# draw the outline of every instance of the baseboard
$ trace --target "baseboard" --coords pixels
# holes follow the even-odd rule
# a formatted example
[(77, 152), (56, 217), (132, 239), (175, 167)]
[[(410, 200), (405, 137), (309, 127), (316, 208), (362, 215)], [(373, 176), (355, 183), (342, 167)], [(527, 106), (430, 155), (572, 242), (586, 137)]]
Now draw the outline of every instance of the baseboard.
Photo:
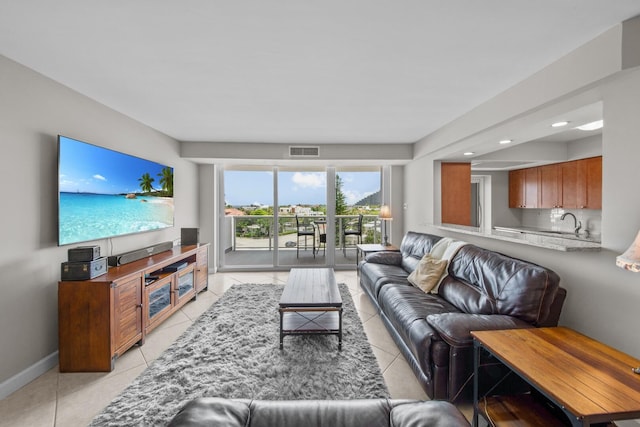
[(57, 351), (49, 355), (12, 377), (0, 383), (0, 399), (3, 399), (28, 384), (54, 367), (58, 364), (58, 351)]

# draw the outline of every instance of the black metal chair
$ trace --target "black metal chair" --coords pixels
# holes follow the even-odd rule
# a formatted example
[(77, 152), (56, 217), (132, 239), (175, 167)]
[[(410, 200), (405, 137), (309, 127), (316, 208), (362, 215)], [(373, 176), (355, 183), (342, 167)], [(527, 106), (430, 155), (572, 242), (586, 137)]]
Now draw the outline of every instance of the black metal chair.
[(299, 257), (299, 252), (301, 237), (305, 237), (304, 238), (305, 251), (307, 248), (307, 238), (310, 237), (312, 238), (312, 252), (315, 259), (316, 247), (316, 239), (315, 241), (316, 236), (315, 225), (311, 221), (311, 217), (300, 217), (296, 214), (296, 223), (297, 235), (296, 246), (297, 252), (296, 256)]
[(359, 245), (362, 241), (362, 236), (363, 230), (362, 232), (363, 215), (359, 213), (357, 221), (351, 221), (347, 223), (343, 230), (343, 253), (346, 257), (347, 236), (357, 236), (357, 242)]
[(326, 229), (327, 223), (325, 219), (323, 219), (314, 221), (315, 226), (317, 227), (318, 233), (318, 242), (317, 252), (318, 254), (322, 246), (323, 251), (323, 255), (326, 255), (326, 246), (327, 238)]

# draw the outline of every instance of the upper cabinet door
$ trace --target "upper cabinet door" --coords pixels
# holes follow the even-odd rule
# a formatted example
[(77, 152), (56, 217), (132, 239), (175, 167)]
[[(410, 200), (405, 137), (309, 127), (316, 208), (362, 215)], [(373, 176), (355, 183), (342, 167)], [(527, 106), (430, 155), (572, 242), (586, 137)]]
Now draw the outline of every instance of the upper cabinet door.
[(539, 204), (538, 197), (539, 199), (539, 171), (537, 167), (535, 168), (529, 168), (525, 169), (525, 184), (524, 193), (525, 197), (524, 202), (524, 208), (537, 208)]
[(539, 208), (556, 208), (561, 207), (562, 202), (561, 199), (560, 172), (560, 168), (559, 164), (553, 164), (539, 167), (540, 193), (540, 201)]
[(509, 208), (523, 208), (525, 201), (524, 194), (525, 180), (524, 169), (520, 169), (516, 170), (509, 170)]
[(560, 176), (561, 183), (560, 187), (561, 191), (561, 202), (560, 207), (567, 209), (573, 209), (578, 208), (577, 196), (578, 192), (577, 187), (577, 179), (578, 161), (572, 161), (559, 164)]
[(509, 171), (509, 208), (537, 208), (539, 204), (538, 202), (539, 192), (539, 178), (538, 167)]
[(583, 209), (602, 209), (602, 156), (589, 158), (577, 161), (577, 207)]
[(471, 163), (441, 163), (441, 198), (442, 202), (441, 215), (441, 223), (464, 225), (471, 226)]

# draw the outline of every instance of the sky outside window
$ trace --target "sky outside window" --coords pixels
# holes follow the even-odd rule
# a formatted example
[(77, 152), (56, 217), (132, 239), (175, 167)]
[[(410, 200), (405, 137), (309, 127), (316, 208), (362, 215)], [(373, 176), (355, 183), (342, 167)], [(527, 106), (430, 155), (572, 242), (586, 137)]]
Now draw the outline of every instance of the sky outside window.
[[(271, 206), (273, 202), (273, 173), (269, 171), (233, 171), (224, 171), (225, 193), (225, 202), (231, 206), (267, 205)], [(280, 171), (279, 176), (279, 202), (280, 206), (293, 205), (309, 205), (326, 204), (326, 172), (290, 172)], [(338, 174), (342, 180), (343, 186), (342, 190), (345, 195), (347, 204), (351, 205), (380, 189), (380, 171), (373, 172), (339, 172)]]

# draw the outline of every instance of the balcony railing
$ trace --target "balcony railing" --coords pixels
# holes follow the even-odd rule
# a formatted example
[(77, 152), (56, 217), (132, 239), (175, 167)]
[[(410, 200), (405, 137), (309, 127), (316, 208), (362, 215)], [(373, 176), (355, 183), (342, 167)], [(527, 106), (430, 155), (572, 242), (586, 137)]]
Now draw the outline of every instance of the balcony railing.
[[(241, 216), (225, 216), (223, 235), (223, 242), (225, 251), (250, 250), (273, 250), (275, 242), (274, 215), (243, 215)], [(279, 249), (295, 249), (297, 238), (296, 218), (292, 215), (279, 215), (277, 231)], [(377, 215), (363, 215), (362, 232), (362, 243), (378, 243), (382, 242), (381, 233), (381, 221)], [(336, 220), (336, 243), (335, 248), (343, 248), (345, 244), (342, 231), (349, 223), (358, 221), (358, 215), (337, 215)], [(312, 216), (307, 218), (317, 218)], [(320, 219), (325, 217), (316, 217)]]

